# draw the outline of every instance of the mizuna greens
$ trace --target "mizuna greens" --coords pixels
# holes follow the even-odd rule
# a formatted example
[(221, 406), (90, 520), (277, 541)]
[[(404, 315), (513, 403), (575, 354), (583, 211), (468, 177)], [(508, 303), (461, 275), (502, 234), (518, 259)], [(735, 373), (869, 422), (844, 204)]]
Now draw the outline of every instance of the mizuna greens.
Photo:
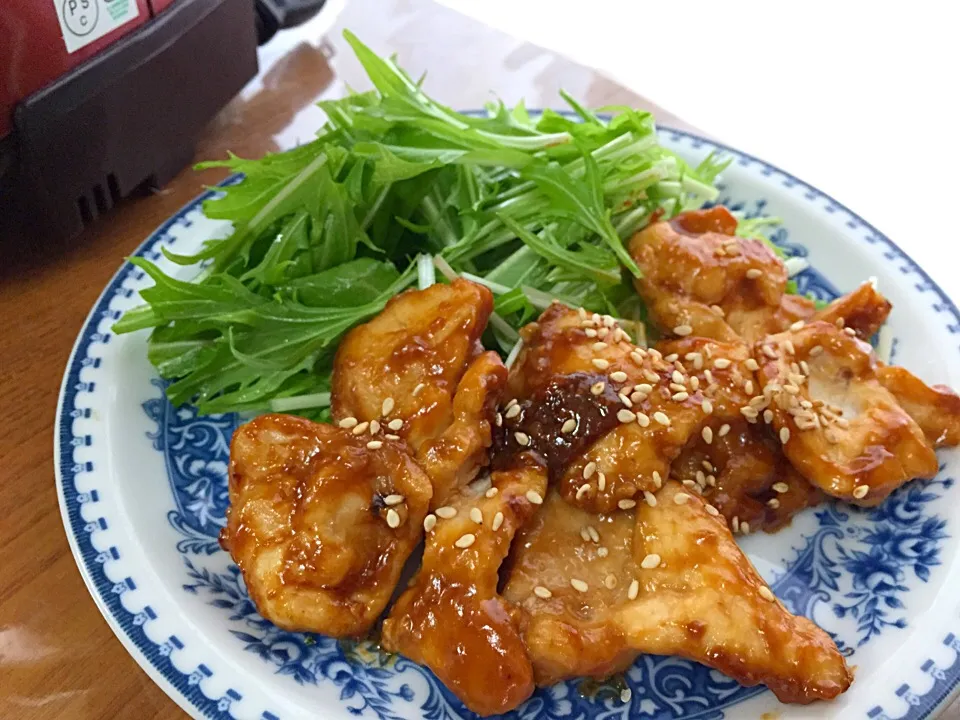
[(511, 109), (500, 102), (489, 104), (485, 114), (461, 114), (436, 102), (390, 59), (380, 58), (347, 31), (346, 36), (376, 89), (321, 103), (329, 120), (312, 142), (255, 161), (234, 157), (200, 167), (224, 167), (244, 175), (241, 182), (224, 186), (219, 196), (204, 203), (205, 215), (233, 222), (230, 236), (210, 241), (195, 255), (164, 254), (177, 265), (198, 267), (196, 277), (188, 282), (170, 277), (146, 259), (132, 258), (156, 283), (141, 294), (146, 304), (128, 312), (113, 327), (119, 334), (152, 327), (148, 357), (168, 384), (167, 395), (174, 404), (195, 401), (201, 413), (271, 409), (322, 415), (329, 402), (330, 372), (337, 343), (349, 329), (378, 313), (390, 298), (412, 284), (433, 282), (433, 269), (464, 275), (493, 289), (497, 312), (484, 341), (506, 355), (517, 342), (517, 328), (534, 318), (552, 298), (631, 321), (642, 321), (643, 309), (629, 279), (639, 271), (622, 244), (658, 210), (669, 217), (717, 197), (713, 182), (726, 164), (711, 156), (695, 169), (659, 145), (652, 116), (626, 107), (606, 108), (602, 118), (563, 93), (576, 118), (549, 110), (532, 117), (522, 103)]

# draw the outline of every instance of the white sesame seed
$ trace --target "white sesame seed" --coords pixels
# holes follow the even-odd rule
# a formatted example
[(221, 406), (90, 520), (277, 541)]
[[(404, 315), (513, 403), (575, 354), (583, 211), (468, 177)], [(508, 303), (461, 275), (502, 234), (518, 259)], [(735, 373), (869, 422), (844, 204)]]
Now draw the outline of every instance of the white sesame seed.
[(745, 361), (745, 367), (749, 370), (754, 372), (759, 370), (759, 365), (754, 358), (750, 358)]
[(391, 508), (387, 511), (386, 520), (389, 527), (394, 529), (400, 526), (401, 519), (399, 513), (395, 509)]
[(425, 383), (420, 383), (413, 389), (412, 394), (414, 397), (418, 395), (425, 387)]
[(714, 368), (722, 370), (727, 368), (731, 365), (731, 361), (726, 358), (718, 358), (713, 361)]
[(675, 392), (686, 391), (687, 387), (684, 385), (679, 383), (671, 382), (669, 386), (671, 391)]
[(429, 514), (424, 518), (423, 525), (425, 532), (431, 532), (435, 527), (437, 523), (437, 517), (433, 514)]
[(384, 443), (378, 440), (375, 440), (367, 442), (366, 447), (372, 450), (380, 449)]
[(669, 426), (671, 423), (670, 419), (664, 412), (658, 411), (653, 414), (653, 419), (658, 423), (664, 426)]
[(774, 601), (775, 597), (771, 590), (766, 586), (760, 586), (759, 593), (762, 598), (768, 601)]
[(593, 543), (598, 544), (600, 541), (600, 537), (598, 531), (592, 526), (587, 526), (587, 532), (590, 539)]
[(780, 429), (779, 433), (779, 437), (782, 444), (787, 444), (790, 438), (790, 431), (788, 427), (785, 426)]
[(658, 567), (661, 563), (661, 559), (660, 554), (652, 553), (646, 555), (640, 563), (641, 567), (645, 569), (653, 569)]
[(612, 574), (608, 574), (604, 579), (604, 586), (608, 589), (614, 589), (617, 584), (617, 580), (616, 576)]
[(571, 579), (570, 583), (573, 588), (579, 592), (584, 593), (588, 591), (589, 587), (587, 583), (582, 580), (574, 578), (575, 579)]
[(602, 558), (607, 557), (608, 553), (608, 548), (602, 546), (597, 548), (597, 556)]
[(636, 415), (630, 410), (626, 409), (622, 409), (618, 411), (617, 416), (618, 421), (622, 423), (630, 423), (636, 420)]
[(620, 509), (627, 510), (634, 508), (636, 505), (636, 501), (629, 499), (623, 499), (617, 502)]
[(497, 427), (502, 427), (503, 421), (503, 417), (502, 415), (499, 411), (495, 416), (495, 423)]
[(763, 345), (762, 348), (762, 352), (768, 357), (775, 360), (778, 356), (775, 349), (769, 345)]
[(856, 332), (853, 328), (847, 327), (843, 329), (843, 332), (849, 336), (854, 337), (856, 337)]
[(366, 432), (369, 427), (369, 422), (364, 422), (357, 425), (352, 428), (352, 433), (358, 436)]
[(392, 411), (394, 409), (395, 403), (394, 399), (392, 397), (388, 397), (383, 400), (381, 408), (381, 414), (385, 416), (389, 415)]
[(740, 408), (740, 413), (746, 418), (755, 420), (758, 416), (758, 411), (754, 408), (749, 406), (745, 406)]
[(679, 355), (676, 353), (672, 353), (662, 358), (667, 362), (672, 363), (679, 359)]
[(508, 409), (518, 404), (518, 402), (517, 398), (512, 398), (511, 400), (506, 403), (505, 409)]
[(690, 335), (693, 331), (692, 327), (686, 324), (682, 324), (675, 327), (673, 329), (674, 334), (683, 337)]
[(653, 386), (649, 384), (645, 383), (641, 383), (636, 385), (634, 389), (638, 392), (645, 394), (650, 394), (653, 390)]
[(628, 593), (628, 600), (634, 600), (637, 598), (639, 590), (639, 583), (637, 579), (633, 579), (629, 586)]
[(338, 424), (340, 428), (347, 429), (353, 428), (358, 425), (358, 421), (355, 417), (347, 417), (340, 420)]
[(616, 371), (610, 374), (611, 381), (619, 382), (625, 382), (628, 378), (627, 374), (622, 371)]
[(730, 429), (730, 425), (724, 422), (719, 429), (717, 435), (720, 437), (724, 437), (729, 433)]
[(676, 493), (673, 498), (675, 504), (680, 505), (684, 505), (689, 501), (690, 497), (688, 494), (682, 493)]
[(766, 409), (763, 414), (763, 419), (766, 424), (770, 424), (773, 419), (773, 413), (771, 409)]
[(744, 384), (744, 391), (748, 394), (752, 395), (754, 391), (754, 384), (752, 380), (746, 380)]
[(760, 269), (752, 268), (747, 270), (745, 274), (748, 279), (756, 279), (762, 276), (762, 272)]
[(514, 436), (517, 443), (522, 446), (528, 446), (530, 442), (529, 436), (522, 432), (515, 432)]
[(536, 586), (533, 591), (536, 596), (542, 599), (548, 599), (552, 597), (552, 592), (545, 587), (541, 586)]
[(470, 509), (470, 517), (474, 522), (478, 524), (482, 524), (483, 518), (482, 512), (479, 508), (475, 507)]
[(682, 373), (678, 370), (674, 370), (671, 377), (674, 383), (680, 384), (684, 384), (685, 378)]
[(575, 496), (577, 500), (581, 499), (585, 494), (589, 492), (592, 488), (591, 484), (587, 483), (580, 486), (577, 490)]
[(712, 444), (713, 438), (713, 430), (709, 426), (705, 426), (701, 431), (701, 435), (704, 441), (708, 444)]
[(593, 350), (598, 352), (608, 347), (607, 343), (602, 341), (598, 341), (591, 346)]
[(810, 373), (810, 369), (808, 364), (806, 360), (801, 360), (799, 364), (803, 374), (808, 376)]
[(731, 521), (731, 527), (733, 533), (739, 533), (739, 520), (738, 516), (734, 516)]
[(661, 488), (663, 483), (661, 475), (658, 471), (654, 470), (652, 473), (652, 478), (655, 484), (656, 488)]
[(707, 485), (711, 487), (715, 487), (716, 485), (716, 477), (712, 474), (708, 474), (706, 477), (706, 481)]
[(446, 519), (451, 519), (457, 515), (457, 509), (453, 507), (449, 506), (443, 506), (436, 509), (435, 513), (439, 518)]
[(632, 696), (632, 692), (630, 688), (626, 688), (620, 692), (620, 698), (621, 702), (625, 703), (629, 703)]
[(650, 423), (650, 419), (649, 416), (641, 412), (636, 412), (636, 420), (638, 424), (642, 427), (648, 427)]
[(740, 532), (743, 534), (749, 534), (750, 532), (750, 526), (748, 522), (745, 521), (740, 523)]
[(652, 492), (648, 491), (643, 492), (644, 499), (648, 506), (655, 507), (657, 504), (656, 496)]
[(497, 487), (490, 487), (485, 493), (485, 498), (492, 498), (497, 495), (499, 491)]
[(581, 538), (584, 542), (590, 542), (590, 537), (586, 527), (582, 527), (580, 530), (580, 534)]
[(689, 397), (689, 393), (685, 391), (680, 391), (682, 392), (678, 392), (671, 396), (672, 400), (677, 402), (681, 402), (686, 401)]
[(776, 498), (772, 498), (767, 501), (766, 505), (772, 509), (778, 509), (780, 506), (780, 500)]
[(518, 405), (513, 405), (506, 410), (505, 416), (507, 419), (511, 419), (519, 415), (521, 411), (521, 407)]
[(820, 345), (816, 345), (810, 349), (808, 354), (813, 357), (817, 356), (824, 352), (824, 348)]
[(575, 419), (571, 418), (566, 420), (561, 427), (561, 431), (564, 433), (569, 433), (573, 432), (576, 428), (577, 424)]
[(860, 485), (855, 487), (852, 494), (854, 498), (861, 499), (867, 495), (869, 491), (869, 487), (866, 485)]
[(394, 419), (388, 423), (387, 427), (391, 430), (400, 430), (403, 426), (403, 420), (399, 419)]
[(777, 482), (771, 486), (775, 493), (783, 494), (789, 492), (789, 486), (784, 482)]
[(801, 330), (804, 328), (805, 324), (803, 320), (799, 320), (790, 325), (790, 330), (796, 332)]
[(540, 505), (543, 503), (543, 499), (540, 494), (533, 490), (528, 490), (525, 495), (526, 499), (533, 505)]
[(597, 475), (598, 480), (597, 481), (598, 488), (600, 492), (604, 492), (606, 485), (606, 478), (604, 472), (598, 472)]
[(604, 370), (608, 369), (610, 362), (602, 358), (592, 358), (592, 363), (597, 369)]
[(587, 319), (587, 313), (585, 309), (581, 306), (582, 307), (577, 308), (577, 312), (581, 320), (583, 320)]
[(502, 512), (498, 511), (494, 516), (491, 527), (493, 531), (499, 530), (502, 525), (504, 520), (504, 516)]
[(642, 364), (643, 360), (643, 356), (636, 351), (630, 353), (631, 360), (638, 364)]
[(591, 317), (592, 322), (596, 325), (600, 325), (602, 322), (602, 316), (601, 316), (597, 313), (593, 313)]
[(715, 381), (711, 370), (709, 368), (704, 370), (704, 377), (709, 385), (713, 385)]
[(590, 338), (594, 338), (597, 337), (597, 331), (592, 328), (588, 328), (584, 330), (585, 335)]
[[(689, 489), (695, 489), (699, 487), (695, 481), (689, 479), (685, 479), (681, 481), (683, 485)], [(702, 477), (702, 472), (701, 475)]]
[(404, 496), (399, 494), (390, 494), (383, 498), (384, 504), (389, 507), (401, 504), (404, 502)]
[(694, 391), (699, 390), (700, 382), (699, 377), (695, 376), (691, 376), (689, 380), (690, 386)]
[(710, 306), (710, 308), (713, 312), (722, 317), (725, 315), (723, 308), (715, 304)]
[(712, 413), (714, 408), (712, 402), (708, 399), (705, 398), (701, 403), (701, 407), (704, 413), (708, 414)]
[(459, 537), (455, 542), (455, 546), (459, 548), (464, 549), (469, 547), (474, 544), (476, 538), (474, 534), (467, 533)]
[(705, 507), (706, 512), (712, 516), (719, 516), (719, 512), (717, 508), (710, 504), (706, 502)]
[(584, 467), (582, 473), (583, 479), (587, 480), (593, 475), (597, 468), (596, 462), (590, 460)]
[(380, 423), (376, 420), (372, 420), (369, 424), (369, 431), (371, 435), (375, 435), (379, 433), (380, 427)]
[(601, 381), (596, 383), (591, 386), (590, 390), (593, 395), (598, 396), (604, 392), (605, 387), (605, 383)]
[(656, 373), (649, 370), (643, 370), (643, 377), (651, 383), (658, 383), (660, 380), (660, 376)]
[(625, 393), (620, 393), (618, 396), (621, 402), (624, 406), (628, 408), (632, 408), (633, 404), (629, 397)]
[(612, 328), (616, 326), (616, 320), (612, 316), (608, 315), (603, 315), (603, 323), (607, 328)]

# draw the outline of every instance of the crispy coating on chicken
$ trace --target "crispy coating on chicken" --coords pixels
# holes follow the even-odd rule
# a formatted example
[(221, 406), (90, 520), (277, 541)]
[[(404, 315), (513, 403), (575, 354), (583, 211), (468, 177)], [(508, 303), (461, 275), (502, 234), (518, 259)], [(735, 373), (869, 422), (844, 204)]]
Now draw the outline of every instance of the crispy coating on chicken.
[(755, 355), (760, 365), (759, 376), (764, 388), (747, 419), (756, 419), (757, 414), (769, 410), (787, 457), (797, 470), (826, 493), (859, 505), (875, 506), (908, 479), (933, 477), (938, 469), (937, 458), (923, 431), (879, 380), (877, 362), (869, 345), (856, 337), (853, 330), (841, 331), (836, 325), (820, 321), (768, 337), (757, 344)]
[(382, 646), (428, 666), (471, 710), (482, 715), (500, 714), (515, 708), (530, 696), (533, 690), (533, 672), (510, 606), (498, 594), (499, 569), (519, 528), (534, 514), (546, 491), (546, 471), (528, 454), (507, 470), (493, 472), (489, 482), (478, 482), (454, 492), (427, 520), (427, 533), (422, 565), (411, 585), (399, 598), (383, 626)]
[[(634, 513), (617, 513), (618, 517), (592, 516), (553, 497), (518, 539), (504, 595), (524, 611), (523, 632), (539, 685), (581, 675), (601, 677), (625, 668), (638, 653), (677, 655), (711, 666), (746, 685), (765, 684), (784, 702), (806, 703), (834, 697), (848, 688), (853, 677), (830, 637), (807, 619), (791, 615), (775, 597), (740, 550), (716, 510), (672, 480), (656, 496), (656, 505), (640, 504)], [(598, 542), (578, 537), (578, 526), (594, 528)], [(609, 548), (603, 557), (600, 548)]]
[(282, 628), (295, 631), (313, 631), (336, 637), (358, 637), (367, 633), (386, 606), (406, 560), (417, 543), (432, 494), (430, 481), (409, 455), (402, 442), (355, 435), (350, 431), (286, 415), (263, 415), (237, 429), (232, 439), (229, 478), (230, 504), (220, 542), (241, 568), (249, 594), (262, 616)]

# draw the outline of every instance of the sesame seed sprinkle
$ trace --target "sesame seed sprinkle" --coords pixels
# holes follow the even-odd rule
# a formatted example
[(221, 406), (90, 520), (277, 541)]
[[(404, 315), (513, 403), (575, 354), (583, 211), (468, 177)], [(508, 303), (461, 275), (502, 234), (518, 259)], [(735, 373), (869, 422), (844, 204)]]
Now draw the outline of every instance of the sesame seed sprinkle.
[(598, 352), (608, 347), (607, 343), (602, 341), (598, 341), (591, 346), (593, 350)]
[(760, 586), (759, 593), (762, 598), (768, 601), (774, 601), (775, 597), (771, 590), (766, 586)]
[(620, 692), (620, 698), (621, 702), (625, 703), (629, 703), (631, 699), (632, 695), (632, 691), (630, 688), (626, 688)]
[(752, 268), (747, 270), (745, 274), (748, 279), (756, 279), (762, 276), (762, 272), (760, 269)]
[(385, 416), (389, 415), (393, 410), (395, 405), (395, 401), (392, 397), (388, 397), (383, 400), (381, 408), (381, 414)]
[(629, 586), (628, 591), (628, 600), (634, 600), (637, 598), (639, 590), (639, 583), (637, 579), (633, 579)]
[(740, 523), (740, 530), (742, 534), (749, 534), (750, 532), (750, 526), (748, 522), (745, 521)]
[(653, 414), (653, 419), (658, 423), (664, 426), (669, 426), (671, 423), (670, 418), (666, 414), (661, 411), (658, 411)]
[(504, 520), (504, 516), (502, 512), (498, 511), (495, 515), (493, 519), (491, 527), (493, 531), (499, 530), (502, 525)]
[(380, 427), (380, 423), (376, 420), (374, 420), (369, 422), (369, 431), (371, 435), (375, 435), (379, 433)]
[(766, 424), (770, 424), (773, 419), (773, 413), (771, 409), (766, 409), (763, 414), (763, 419)]
[(671, 377), (674, 383), (680, 384), (684, 384), (685, 379), (682, 373), (678, 370), (674, 370)]
[(597, 332), (595, 329), (591, 328), (586, 328), (584, 331), (585, 335), (590, 338), (594, 338), (597, 337)]
[(708, 444), (712, 444), (713, 438), (713, 430), (709, 426), (705, 426), (701, 431), (701, 435), (704, 441)]
[(816, 345), (810, 349), (808, 354), (812, 357), (815, 357), (823, 353), (824, 349), (821, 345)]
[(660, 380), (660, 376), (656, 373), (649, 370), (643, 370), (643, 377), (651, 383), (658, 383)]
[(648, 427), (650, 423), (650, 419), (649, 416), (641, 412), (636, 412), (636, 420), (638, 424), (642, 427)]
[(587, 483), (580, 486), (577, 490), (575, 496), (576, 499), (579, 500), (586, 494), (591, 491), (592, 487), (591, 484)]
[(477, 524), (482, 524), (483, 518), (482, 512), (478, 507), (473, 507), (470, 511), (470, 518)]
[(590, 537), (586, 527), (582, 527), (580, 530), (580, 535), (581, 539), (585, 542), (590, 542)]
[(778, 498), (771, 498), (767, 501), (766, 505), (772, 509), (778, 509), (780, 506), (780, 502)]
[(661, 563), (661, 559), (660, 554), (652, 553), (646, 555), (640, 563), (641, 567), (645, 569), (653, 569), (658, 567)]
[(712, 516), (718, 516), (719, 512), (717, 508), (712, 505), (708, 503), (705, 506), (705, 511)]
[(582, 473), (583, 478), (586, 480), (590, 479), (595, 472), (597, 468), (596, 462), (590, 460), (584, 467)]
[(364, 422), (357, 425), (352, 428), (352, 433), (358, 436), (366, 432), (369, 427), (369, 422)]
[(433, 514), (429, 514), (424, 518), (423, 525), (425, 532), (431, 532), (435, 527), (437, 523), (437, 516)]
[(779, 432), (779, 437), (782, 444), (787, 444), (790, 438), (790, 429), (787, 427), (782, 427)]
[(598, 557), (603, 558), (607, 557), (608, 553), (608, 548), (601, 546), (602, 547), (598, 547), (596, 552)]
[(662, 358), (667, 362), (672, 363), (679, 359), (679, 355), (676, 353), (672, 353)]
[(711, 401), (705, 398), (701, 403), (701, 407), (704, 413), (709, 414), (713, 413), (713, 405)]
[(419, 383), (414, 389), (411, 394), (415, 397), (426, 387), (425, 383)]
[(540, 494), (533, 490), (528, 490), (525, 495), (526, 499), (533, 505), (540, 505), (543, 503), (543, 499)]
[(689, 397), (689, 393), (685, 391), (681, 391), (672, 395), (672, 400), (679, 402), (686, 401)]
[(617, 584), (617, 580), (616, 576), (612, 574), (608, 574), (604, 579), (604, 586), (608, 589), (614, 589)]
[(475, 534), (468, 533), (459, 537), (455, 542), (455, 546), (462, 549), (465, 549), (473, 545), (476, 539)]
[(654, 470), (652, 474), (652, 477), (654, 481), (655, 485), (658, 489), (662, 487), (662, 477), (658, 471)]
[(620, 393), (618, 396), (621, 402), (624, 406), (628, 408), (632, 408), (633, 404), (632, 400), (624, 393)]
[(453, 507), (449, 506), (443, 506), (436, 509), (435, 513), (439, 518), (446, 519), (451, 519), (457, 515), (457, 509)]
[(745, 362), (745, 367), (749, 370), (754, 372), (759, 370), (759, 365), (754, 358), (748, 358)]
[(598, 396), (603, 393), (605, 387), (605, 383), (601, 381), (596, 383), (591, 386), (590, 391), (594, 396)]
[(508, 419), (512, 419), (518, 416), (521, 411), (521, 407), (518, 405), (512, 405), (506, 410), (505, 417)]
[(611, 381), (619, 382), (625, 382), (628, 378), (627, 374), (622, 371), (616, 371), (610, 374)]
[(768, 357), (772, 359), (776, 359), (778, 357), (776, 351), (772, 346), (768, 345), (764, 345), (762, 348), (762, 352)]
[(390, 507), (404, 503), (404, 496), (399, 494), (390, 494), (383, 498), (383, 501), (386, 506)]
[(591, 541), (596, 544), (599, 544), (600, 538), (598, 531), (592, 526), (587, 526), (586, 531), (587, 529), (588, 536)]
[(789, 486), (784, 482), (777, 482), (771, 486), (775, 493), (783, 494), (789, 492)]
[(356, 418), (351, 416), (341, 419), (338, 424), (340, 428), (346, 429), (350, 429), (358, 425), (358, 421)]
[(373, 450), (380, 449), (384, 442), (377, 440), (373, 440), (366, 443), (366, 448)]
[(400, 430), (403, 426), (403, 420), (399, 419), (395, 419), (390, 421), (387, 425), (388, 429), (396, 431), (396, 430)]
[(656, 496), (652, 492), (648, 491), (643, 492), (644, 499), (648, 506), (655, 507), (657, 504)]
[(631, 360), (638, 364), (642, 364), (644, 358), (636, 350), (630, 353)]
[(722, 370), (727, 368), (731, 365), (731, 361), (726, 358), (718, 358), (713, 361), (714, 368)]
[(597, 483), (599, 491), (603, 492), (606, 487), (606, 478), (604, 472), (598, 472), (597, 475), (598, 478)]
[(522, 432), (515, 432), (514, 436), (517, 443), (522, 446), (528, 446), (530, 442), (529, 436)]
[(503, 422), (503, 418), (502, 413), (498, 412), (495, 417), (495, 423), (497, 427), (502, 427)]
[(718, 437), (724, 437), (729, 433), (730, 429), (730, 424), (725, 423), (718, 429)]
[(610, 362), (602, 358), (592, 358), (592, 363), (597, 369), (604, 370), (608, 369)]
[(395, 509), (391, 508), (387, 511), (386, 520), (389, 527), (394, 529), (400, 526), (401, 519), (399, 513)]
[(576, 428), (577, 424), (575, 419), (571, 418), (566, 420), (561, 427), (561, 431), (564, 433), (569, 433), (573, 432)]
[(618, 502), (618, 507), (624, 510), (628, 510), (636, 507), (636, 501), (629, 499), (623, 499)]
[(854, 498), (861, 499), (867, 495), (869, 491), (869, 487), (866, 485), (860, 485), (855, 487), (852, 494)]
[(618, 421), (622, 423), (630, 423), (636, 420), (636, 415), (630, 410), (626, 409), (622, 409), (618, 411), (617, 416)]
[(548, 599), (552, 597), (552, 592), (544, 586), (536, 586), (533, 591), (536, 596), (542, 599)]
[(574, 578), (570, 582), (571, 586), (576, 590), (581, 593), (586, 593), (589, 588), (588, 584), (582, 580)]
[(686, 324), (682, 324), (675, 327), (673, 329), (674, 334), (683, 337), (690, 335), (693, 331), (692, 327)]
[(673, 498), (675, 504), (680, 505), (684, 505), (689, 501), (690, 497), (687, 493), (676, 493)]
[(497, 495), (499, 491), (497, 487), (490, 487), (485, 493), (485, 498), (492, 498)]

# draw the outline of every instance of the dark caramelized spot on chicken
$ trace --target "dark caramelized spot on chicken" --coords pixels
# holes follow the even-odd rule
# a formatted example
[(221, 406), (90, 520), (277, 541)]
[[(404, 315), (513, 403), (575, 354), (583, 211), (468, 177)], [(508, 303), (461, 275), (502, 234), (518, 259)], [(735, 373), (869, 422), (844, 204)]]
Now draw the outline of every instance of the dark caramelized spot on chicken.
[(855, 290), (838, 298), (816, 313), (810, 320), (814, 321), (818, 320), (835, 324), (839, 323), (844, 327), (851, 328), (860, 339), (868, 340), (878, 332), (890, 314), (892, 306), (888, 300), (877, 292), (876, 287), (870, 282), (865, 282)]
[[(572, 460), (589, 448), (595, 441), (618, 425), (617, 410), (623, 407), (615, 389), (606, 376), (586, 373), (573, 374), (554, 378), (545, 386), (537, 389), (532, 397), (519, 401), (520, 414), (513, 418), (505, 418), (495, 434), (493, 449), (493, 468), (506, 469), (514, 465), (516, 455), (531, 450), (542, 459), (552, 481), (558, 480)], [(562, 427), (570, 419), (577, 424), (572, 432), (563, 432)], [(590, 388), (600, 382), (604, 382), (604, 389), (599, 395), (593, 394)], [(516, 438), (517, 431), (528, 437), (528, 445), (521, 445)]]

